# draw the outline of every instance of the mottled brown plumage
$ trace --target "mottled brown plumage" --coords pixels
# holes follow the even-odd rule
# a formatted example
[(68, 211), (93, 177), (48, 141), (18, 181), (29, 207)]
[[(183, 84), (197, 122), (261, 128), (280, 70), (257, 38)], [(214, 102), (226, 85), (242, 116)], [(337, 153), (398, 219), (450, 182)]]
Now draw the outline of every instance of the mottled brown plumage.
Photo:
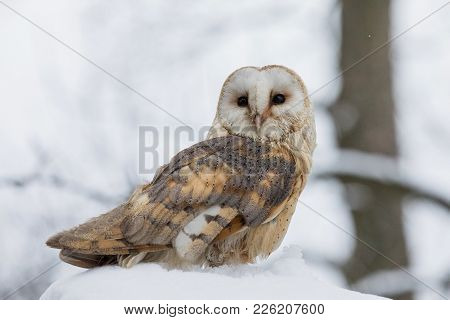
[[(158, 171), (151, 183), (138, 187), (127, 202), (108, 212), (72, 229), (56, 234), (47, 241), (47, 245), (61, 250), (60, 256), (63, 261), (82, 267), (90, 268), (98, 265), (113, 264), (129, 267), (141, 261), (153, 261), (175, 266), (194, 264), (217, 266), (226, 263), (240, 263), (253, 262), (257, 256), (267, 256), (278, 247), (285, 234), (299, 195), (304, 186), (311, 164), (311, 156), (315, 143), (315, 135), (311, 108), (301, 81), (297, 76), (292, 79), (302, 93), (301, 109), (296, 105), (290, 106), (298, 111), (285, 111), (298, 116), (279, 123), (274, 134), (259, 136), (261, 122), (248, 135), (240, 131), (233, 135), (233, 129), (223, 124), (218, 114), (208, 139), (182, 151)], [(259, 113), (268, 117), (268, 108), (262, 108)], [(228, 90), (227, 83), (233, 80), (228, 79), (222, 90)], [(278, 121), (282, 121), (282, 115), (278, 114)], [(284, 71), (283, 67), (271, 66)], [(278, 112), (273, 106), (272, 113)], [(290, 70), (287, 76), (293, 76)], [(222, 92), (221, 101), (225, 98)]]

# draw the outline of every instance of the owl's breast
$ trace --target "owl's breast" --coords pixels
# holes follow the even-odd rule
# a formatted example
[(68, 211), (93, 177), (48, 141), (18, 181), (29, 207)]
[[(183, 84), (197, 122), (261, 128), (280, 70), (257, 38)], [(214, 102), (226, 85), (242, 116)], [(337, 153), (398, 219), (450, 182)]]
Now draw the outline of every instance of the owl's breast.
[(247, 232), (246, 243), (250, 260), (253, 261), (256, 257), (260, 256), (264, 257), (268, 256), (279, 247), (286, 234), (289, 225), (296, 208), (299, 196), (305, 184), (306, 176), (300, 175), (296, 178), (296, 183), (292, 193), (287, 198), (279, 207), (275, 209), (271, 215), (273, 219), (267, 219), (267, 221), (259, 226), (254, 228), (249, 228)]

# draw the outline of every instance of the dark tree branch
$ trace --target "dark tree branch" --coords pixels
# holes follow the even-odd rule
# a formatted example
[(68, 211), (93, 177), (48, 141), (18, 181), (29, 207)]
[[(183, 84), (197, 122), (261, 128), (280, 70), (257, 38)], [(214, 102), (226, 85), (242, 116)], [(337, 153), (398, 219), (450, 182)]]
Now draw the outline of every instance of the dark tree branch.
[(404, 196), (409, 196), (424, 199), (430, 201), (439, 205), (450, 211), (450, 203), (449, 199), (443, 196), (432, 193), (434, 192), (429, 191), (405, 181), (402, 181), (393, 177), (390, 179), (384, 179), (381, 177), (366, 175), (361, 175), (357, 173), (353, 173), (334, 171), (329, 171), (318, 174), (315, 178), (324, 179), (336, 179), (350, 181), (363, 184), (372, 183), (387, 187), (391, 190)]

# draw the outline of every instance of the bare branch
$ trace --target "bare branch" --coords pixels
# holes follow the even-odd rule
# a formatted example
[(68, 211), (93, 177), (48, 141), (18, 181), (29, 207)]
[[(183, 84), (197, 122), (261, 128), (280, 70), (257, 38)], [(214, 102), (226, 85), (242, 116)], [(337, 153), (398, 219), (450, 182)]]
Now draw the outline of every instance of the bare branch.
[(336, 179), (364, 184), (371, 183), (390, 188), (394, 192), (398, 192), (405, 196), (410, 196), (425, 199), (434, 202), (450, 211), (450, 197), (440, 194), (436, 191), (430, 190), (420, 181), (416, 178), (403, 174), (394, 158), (381, 155), (368, 153), (352, 150), (343, 150), (340, 151), (336, 162), (320, 173), (315, 177), (321, 179)]

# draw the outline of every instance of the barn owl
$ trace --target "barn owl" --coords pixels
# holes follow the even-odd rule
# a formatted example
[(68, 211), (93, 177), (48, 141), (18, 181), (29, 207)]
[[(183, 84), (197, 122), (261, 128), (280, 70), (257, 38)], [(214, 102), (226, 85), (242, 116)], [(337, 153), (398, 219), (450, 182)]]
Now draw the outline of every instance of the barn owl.
[(313, 151), (315, 147), (315, 127), (312, 107), (304, 83), (296, 73), (283, 66), (271, 65), (260, 68), (246, 67), (236, 70), (225, 81), (222, 88), (215, 117), (207, 139), (180, 152), (172, 158), (170, 162), (159, 169), (150, 183), (138, 187), (126, 202), (112, 210), (71, 229), (52, 236), (47, 242), (48, 246), (60, 249), (60, 257), (63, 261), (81, 267), (89, 268), (109, 264), (117, 264), (123, 267), (130, 267), (140, 262), (156, 262), (171, 267), (198, 266), (219, 266), (225, 264), (239, 264), (255, 262), (258, 257), (267, 257), (279, 246), (286, 233), (300, 194), (304, 187), (311, 168)]

